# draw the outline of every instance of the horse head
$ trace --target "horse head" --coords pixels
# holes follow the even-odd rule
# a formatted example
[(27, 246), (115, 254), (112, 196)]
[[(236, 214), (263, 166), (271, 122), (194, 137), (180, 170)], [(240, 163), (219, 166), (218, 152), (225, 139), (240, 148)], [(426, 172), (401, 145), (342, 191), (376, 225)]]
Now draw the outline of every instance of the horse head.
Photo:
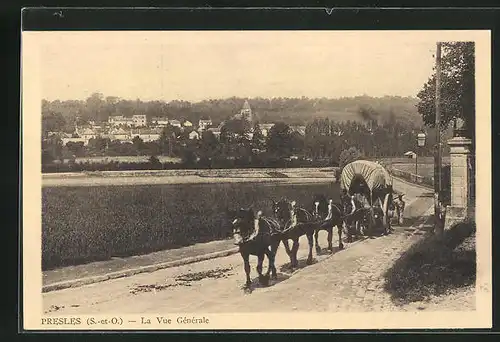
[(328, 214), (328, 202), (325, 196), (323, 195), (316, 195), (313, 199), (313, 208), (312, 212), (313, 216), (314, 217), (318, 219), (324, 219)]
[(320, 202), (316, 200), (314, 203), (313, 215), (316, 217), (319, 217), (320, 216), (319, 212), (319, 208)]
[(284, 223), (289, 221), (291, 218), (292, 209), (292, 204), (286, 199), (283, 198), (277, 202), (274, 203), (273, 210), (274, 214), (276, 218), (280, 223)]
[(231, 222), (232, 234), (236, 244), (240, 244), (246, 238), (250, 235), (253, 230), (254, 226), (254, 220), (259, 217), (262, 213), (260, 210), (256, 216), (252, 208), (247, 209), (241, 208), (238, 210), (234, 210), (228, 211), (228, 216)]

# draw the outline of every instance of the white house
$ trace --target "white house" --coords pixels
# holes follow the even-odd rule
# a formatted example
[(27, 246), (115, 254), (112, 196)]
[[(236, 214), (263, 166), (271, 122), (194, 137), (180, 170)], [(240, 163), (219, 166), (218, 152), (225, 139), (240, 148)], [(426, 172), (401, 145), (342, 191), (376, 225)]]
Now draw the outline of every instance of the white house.
[(147, 118), (146, 115), (133, 115), (132, 118), (132, 122), (133, 126), (137, 127), (141, 127), (146, 126), (147, 122)]
[(190, 132), (188, 136), (189, 138), (189, 139), (193, 140), (194, 139), (198, 139), (196, 140), (200, 139), (200, 135), (197, 131), (194, 131)]
[(203, 131), (204, 130), (205, 130), (212, 125), (212, 120), (210, 119), (200, 119), (198, 123), (199, 130)]
[(97, 137), (97, 133), (93, 130), (89, 128), (82, 128), (84, 129), (79, 129), (76, 133), (82, 138), (88, 140), (92, 139)]
[(127, 131), (122, 128), (115, 128), (110, 131), (108, 135), (111, 140), (118, 140), (122, 142), (129, 140), (130, 140), (131, 136), (130, 132)]
[(405, 156), (409, 158), (412, 159), (416, 158), (416, 153), (412, 151), (407, 151), (409, 152), (404, 153), (404, 157)]
[(169, 120), (169, 124), (172, 126), (179, 127), (180, 129), (181, 125), (181, 124), (179, 120), (175, 120), (176, 119), (172, 120)]
[(167, 117), (154, 117), (151, 119), (151, 123), (158, 126), (163, 127), (167, 125), (168, 125), (169, 121)]
[(131, 135), (134, 137), (137, 136), (145, 142), (149, 142), (159, 140), (162, 132), (157, 129), (139, 129), (141, 130), (133, 131)]
[(69, 142), (79, 143), (77, 142), (83, 142), (84, 146), (88, 145), (88, 143), (89, 139), (81, 138), (70, 138), (64, 137), (62, 138), (61, 138), (63, 146), (67, 146), (65, 145)]
[(108, 121), (108, 123), (112, 126), (117, 126), (121, 125), (126, 126), (130, 126), (134, 124), (133, 118), (125, 117), (122, 115), (115, 115), (113, 116), (109, 116)]

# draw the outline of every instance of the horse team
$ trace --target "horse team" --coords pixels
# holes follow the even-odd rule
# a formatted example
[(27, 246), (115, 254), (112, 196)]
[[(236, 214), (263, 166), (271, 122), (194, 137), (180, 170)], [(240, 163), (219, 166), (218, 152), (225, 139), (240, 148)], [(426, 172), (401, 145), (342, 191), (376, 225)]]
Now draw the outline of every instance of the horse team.
[[(242, 209), (226, 212), (231, 222), (231, 233), (243, 259), (246, 278), (245, 289), (250, 289), (251, 285), (249, 256), (253, 255), (258, 257), (257, 270), (260, 284), (268, 285), (270, 279), (277, 279), (277, 273), (275, 265), (275, 257), (279, 246), (282, 242), (286, 252), (290, 259), (290, 265), (292, 269), (298, 267), (297, 255), (299, 247), (299, 238), (305, 235), (308, 241), (309, 249), (306, 263), (310, 265), (313, 260), (313, 247), (318, 255), (321, 251), (318, 239), (319, 232), (323, 230), (327, 232), (328, 251), (333, 251), (333, 229), (337, 229), (339, 243), (338, 248), (343, 250), (342, 236), (343, 228), (347, 228), (347, 241), (351, 243), (353, 232), (350, 227), (359, 227), (361, 222), (366, 219), (363, 210), (356, 211), (354, 202), (349, 200), (343, 200), (341, 205), (334, 203), (323, 195), (315, 195), (309, 209), (298, 206), (296, 202), (284, 198), (278, 201), (270, 200), (273, 216), (266, 216), (260, 211), (256, 212), (252, 209)], [(263, 275), (263, 261), (266, 256), (269, 262), (267, 272)], [(291, 239), (293, 246), (288, 245)], [(356, 228), (354, 233), (358, 235)]]
[[(327, 200), (325, 196), (318, 195), (313, 198), (311, 208), (307, 209), (299, 206), (295, 202), (284, 199), (277, 201), (271, 200), (272, 216), (264, 216), (260, 210), (256, 214), (253, 209), (241, 209), (234, 211), (228, 211), (228, 215), (231, 221), (232, 234), (244, 261), (244, 267), (246, 275), (246, 288), (251, 287), (249, 256), (253, 255), (258, 257), (257, 269), (260, 284), (268, 285), (270, 277), (276, 280), (277, 276), (275, 264), (275, 258), (278, 247), (282, 242), (290, 259), (290, 265), (292, 269), (298, 267), (297, 253), (299, 248), (299, 240), (301, 236), (306, 236), (309, 244), (309, 252), (306, 264), (311, 264), (313, 260), (313, 246), (318, 254), (321, 250), (318, 239), (318, 233), (322, 230), (327, 231), (328, 250), (333, 251), (333, 228), (337, 228), (339, 240), (339, 249), (343, 249), (342, 237), (343, 225), (343, 217), (341, 208), (331, 200)], [(269, 259), (269, 265), (266, 274), (262, 273), (264, 257)], [(292, 246), (289, 245), (289, 240), (292, 240)]]

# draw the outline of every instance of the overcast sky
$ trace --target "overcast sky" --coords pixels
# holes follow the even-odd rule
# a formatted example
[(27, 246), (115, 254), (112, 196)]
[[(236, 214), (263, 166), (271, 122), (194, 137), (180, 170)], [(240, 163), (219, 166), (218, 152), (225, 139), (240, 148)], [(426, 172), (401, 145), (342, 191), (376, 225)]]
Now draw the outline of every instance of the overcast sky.
[(40, 64), (42, 97), (49, 100), (84, 99), (94, 92), (100, 92), (107, 96), (116, 96), (127, 99), (156, 100), (182, 100), (195, 101), (212, 98), (241, 97), (336, 97), (361, 95), (380, 96), (388, 95), (415, 96), (432, 72), (437, 35), (414, 31), (372, 32), (334, 31), (235, 31), (215, 32), (185, 31), (181, 32), (77, 32), (47, 33), (43, 35)]

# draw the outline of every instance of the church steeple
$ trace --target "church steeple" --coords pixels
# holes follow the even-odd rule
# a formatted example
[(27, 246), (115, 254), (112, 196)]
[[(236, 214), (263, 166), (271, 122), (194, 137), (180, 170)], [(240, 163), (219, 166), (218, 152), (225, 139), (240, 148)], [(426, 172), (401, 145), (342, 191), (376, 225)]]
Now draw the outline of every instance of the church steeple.
[(246, 119), (247, 121), (252, 122), (252, 111), (247, 99), (245, 101), (242, 108), (240, 112), (241, 113), (241, 117), (242, 119)]

